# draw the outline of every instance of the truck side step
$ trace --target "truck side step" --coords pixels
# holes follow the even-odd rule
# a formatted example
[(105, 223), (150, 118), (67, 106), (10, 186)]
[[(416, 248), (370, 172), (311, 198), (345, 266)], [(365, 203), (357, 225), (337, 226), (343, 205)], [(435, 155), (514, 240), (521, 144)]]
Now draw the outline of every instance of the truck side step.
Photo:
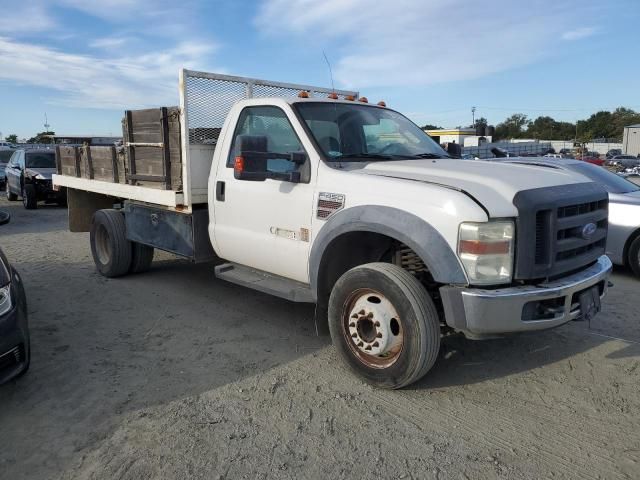
[(294, 302), (307, 303), (315, 303), (309, 286), (300, 282), (295, 281), (237, 264), (231, 263), (227, 263), (215, 267), (215, 273), (216, 277), (221, 279), (275, 296), (283, 298)]

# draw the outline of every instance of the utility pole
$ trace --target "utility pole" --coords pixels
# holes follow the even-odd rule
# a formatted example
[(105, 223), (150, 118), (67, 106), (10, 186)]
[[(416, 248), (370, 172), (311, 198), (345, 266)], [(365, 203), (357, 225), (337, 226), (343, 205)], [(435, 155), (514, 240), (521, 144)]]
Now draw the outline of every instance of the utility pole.
[(50, 127), (50, 123), (49, 125), (48, 120), (46, 112), (45, 113), (45, 122), (44, 124), (45, 132), (48, 132)]
[(475, 115), (476, 107), (474, 106), (473, 105), (471, 109), (472, 115), (472, 127), (475, 128)]

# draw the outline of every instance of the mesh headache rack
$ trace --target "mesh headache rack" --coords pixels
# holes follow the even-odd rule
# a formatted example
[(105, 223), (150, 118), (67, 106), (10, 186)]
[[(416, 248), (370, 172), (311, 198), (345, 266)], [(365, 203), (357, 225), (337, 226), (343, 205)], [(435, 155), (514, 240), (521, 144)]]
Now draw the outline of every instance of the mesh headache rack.
[(306, 91), (310, 98), (327, 98), (328, 94), (335, 93), (340, 100), (348, 96), (358, 99), (358, 92), (296, 84), (278, 82), (234, 76), (186, 70), (182, 70), (180, 78), (181, 92), (181, 105), (188, 128), (188, 138), (190, 144), (202, 144), (215, 143), (228, 113), (234, 104), (240, 100), (250, 98), (281, 97), (296, 97), (300, 91)]

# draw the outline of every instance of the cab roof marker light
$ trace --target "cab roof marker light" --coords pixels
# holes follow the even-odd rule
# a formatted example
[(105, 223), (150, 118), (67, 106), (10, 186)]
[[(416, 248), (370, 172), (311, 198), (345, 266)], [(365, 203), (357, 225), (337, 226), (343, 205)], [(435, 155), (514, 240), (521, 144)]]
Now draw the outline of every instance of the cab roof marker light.
[(339, 98), (337, 94), (334, 92), (331, 93), (327, 95), (329, 96), (327, 98), (331, 99), (336, 100)]
[(347, 95), (346, 97), (345, 95), (345, 100), (350, 101), (354, 101), (355, 99), (355, 97), (351, 95)]
[(309, 94), (308, 92), (303, 90), (298, 93), (298, 98), (309, 98)]
[(381, 100), (382, 101), (380, 101), (376, 104), (381, 107), (386, 107), (386, 102)]
[(357, 100), (363, 103), (368, 103), (368, 101), (367, 97), (361, 97)]

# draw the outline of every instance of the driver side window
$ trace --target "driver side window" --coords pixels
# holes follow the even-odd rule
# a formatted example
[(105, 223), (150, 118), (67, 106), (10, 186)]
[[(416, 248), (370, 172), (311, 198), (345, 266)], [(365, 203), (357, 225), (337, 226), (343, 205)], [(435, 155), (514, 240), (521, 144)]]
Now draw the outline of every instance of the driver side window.
[[(272, 172), (282, 173), (291, 172), (297, 169), (301, 170), (302, 181), (308, 182), (308, 178), (304, 178), (305, 165), (298, 165), (290, 160), (291, 154), (305, 152), (291, 124), (283, 111), (279, 108), (270, 106), (245, 107), (240, 116), (236, 128), (232, 145), (227, 162), (227, 167), (233, 168), (235, 155), (238, 155), (242, 137), (252, 137), (252, 143), (270, 155), (267, 161), (267, 169)], [(308, 160), (306, 166), (308, 171)]]

